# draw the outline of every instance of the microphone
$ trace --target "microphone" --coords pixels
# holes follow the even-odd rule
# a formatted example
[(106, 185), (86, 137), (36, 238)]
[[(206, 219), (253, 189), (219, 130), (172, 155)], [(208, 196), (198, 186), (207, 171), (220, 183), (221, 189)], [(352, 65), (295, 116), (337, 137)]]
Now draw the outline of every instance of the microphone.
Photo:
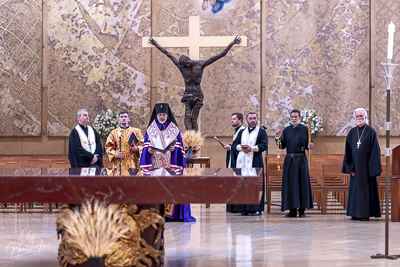
[(215, 135), (214, 138), (217, 142), (218, 141), (219, 144), (223, 147), (224, 147), (224, 145)]
[(264, 129), (265, 130), (267, 130), (267, 127), (262, 124), (260, 124), (260, 127)]

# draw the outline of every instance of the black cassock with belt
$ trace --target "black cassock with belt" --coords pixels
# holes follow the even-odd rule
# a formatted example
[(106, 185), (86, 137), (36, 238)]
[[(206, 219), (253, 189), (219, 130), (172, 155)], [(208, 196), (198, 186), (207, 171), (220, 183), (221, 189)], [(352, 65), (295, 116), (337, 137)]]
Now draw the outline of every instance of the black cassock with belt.
[[(347, 216), (350, 216), (358, 218), (379, 217), (381, 216), (379, 201), (379, 195), (377, 181), (376, 177), (382, 173), (381, 158), (380, 149), (375, 130), (368, 125), (351, 129), (347, 136), (346, 140), (345, 153), (342, 168), (342, 173), (350, 174), (349, 193), (348, 197)], [(351, 171), (355, 173), (354, 178), (351, 174)], [(361, 142), (357, 148), (359, 140)]]
[(305, 151), (308, 150), (308, 128), (302, 124), (298, 124), (295, 128), (293, 125), (288, 126), (282, 131), (281, 138), (281, 150), (286, 148), (287, 152), (284, 161), (282, 179), (281, 211), (297, 208), (306, 208), (308, 209), (313, 208), (313, 204), (307, 157)]

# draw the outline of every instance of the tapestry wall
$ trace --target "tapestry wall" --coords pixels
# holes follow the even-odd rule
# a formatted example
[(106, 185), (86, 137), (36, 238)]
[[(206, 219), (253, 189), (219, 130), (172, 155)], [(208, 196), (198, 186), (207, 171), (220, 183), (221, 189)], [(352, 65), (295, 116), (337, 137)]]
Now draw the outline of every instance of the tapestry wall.
[(71, 129), (76, 123), (76, 111), (82, 108), (88, 109), (92, 124), (96, 115), (102, 111), (110, 108), (116, 111), (126, 110), (130, 112), (132, 124), (143, 129), (147, 125), (150, 114), (150, 49), (142, 47), (141, 42), (142, 36), (149, 36), (151, 23), (150, 1), (139, 0), (109, 1), (100, 1), (50, 0), (48, 14), (48, 33), (50, 46), (49, 57), (49, 87), (48, 134), (52, 136), (68, 136)]
[[(200, 16), (200, 36), (232, 36), (232, 42), (235, 36), (247, 36), (247, 47), (233, 47), (226, 56), (205, 68), (201, 85), (204, 95), (204, 105), (201, 110), (200, 126), (204, 135), (209, 136), (232, 135), (232, 128), (230, 124), (231, 113), (236, 112), (246, 113), (250, 111), (259, 112), (260, 106), (260, 2), (255, 0), (244, 1), (234, 0), (228, 3), (219, 0), (213, 8), (209, 3), (211, 1), (196, 0), (162, 1), (158, 0), (151, 4), (157, 3), (157, 33), (153, 35), (157, 37), (164, 36), (189, 36), (189, 16)], [(163, 54), (158, 52), (157, 63), (159, 67), (158, 94), (158, 101), (170, 103), (172, 107), (180, 127), (184, 129), (184, 106), (181, 102), (184, 90), (184, 82), (181, 74), (172, 62)], [(217, 48), (200, 48), (200, 60), (208, 58), (223, 51), (223, 47)], [(177, 59), (183, 54), (188, 55), (188, 49), (178, 48), (167, 48)], [(204, 1), (209, 4), (203, 8)]]
[(41, 87), (42, 65), (42, 1), (34, 0), (9, 0), (7, 1), (0, 1), (0, 136), (39, 136), (41, 133)]
[[(150, 105), (151, 48), (142, 48), (142, 37), (155, 36), (188, 36), (189, 16), (200, 16), (200, 36), (247, 36), (247, 47), (234, 47), (226, 56), (205, 69), (201, 85), (204, 95), (204, 105), (201, 110), (200, 127), (205, 136), (231, 136), (230, 114), (234, 112), (260, 112), (261, 86), (265, 89), (265, 117), (260, 121), (267, 126), (270, 136), (274, 130), (284, 126), (289, 110), (296, 108), (314, 108), (319, 116), (324, 117), (324, 136), (344, 136), (355, 123), (351, 120), (353, 108), (374, 106), (376, 120), (373, 126), (382, 134), (386, 103), (386, 94), (382, 68), (379, 63), (385, 59), (387, 40), (387, 24), (392, 20), (400, 31), (400, 4), (394, 0), (374, 2), (377, 21), (370, 21), (369, 1), (323, 0), (292, 0), (247, 1), (233, 0), (228, 2), (217, 0), (214, 7), (209, 6), (211, 1), (195, 0), (162, 1), (136, 0), (100, 1), (49, 0), (47, 12), (48, 47), (48, 117), (47, 128), (49, 136), (67, 136), (76, 123), (76, 110), (87, 107), (93, 122), (96, 115), (109, 108), (118, 111), (125, 109), (131, 113), (132, 125), (145, 129), (152, 109)], [(42, 6), (40, 1), (30, 0), (1, 1), (0, 11), (0, 136), (39, 136), (41, 132)], [(180, 101), (184, 91), (184, 83), (181, 73), (166, 56), (157, 52), (157, 101), (170, 103), (180, 125), (183, 129), (184, 106)], [(376, 87), (369, 96), (370, 42), (370, 23), (376, 23), (376, 72)], [(223, 48), (200, 48), (200, 60), (221, 52)], [(189, 52), (186, 48), (167, 48), (176, 57)], [(399, 55), (398, 44), (400, 37), (397, 31), (395, 35), (394, 62)], [(392, 114), (396, 114), (398, 94), (394, 89), (392, 103)], [(398, 134), (400, 126), (396, 116), (392, 116), (394, 134)], [(151, 32), (151, 20), (156, 20), (155, 32)], [(397, 78), (392, 87), (399, 87)], [(261, 74), (261, 62), (264, 67)], [(260, 86), (262, 76), (264, 83)]]
[[(396, 31), (394, 37), (393, 62), (399, 64), (400, 60), (399, 46), (400, 42), (400, 2), (397, 0), (379, 0), (375, 2), (376, 16), (376, 38), (374, 41), (376, 45), (376, 72), (374, 73), (376, 82), (375, 83), (376, 88), (374, 98), (375, 109), (376, 113), (371, 115), (376, 117), (374, 126), (375, 130), (380, 134), (384, 136), (385, 132), (384, 124), (386, 120), (386, 85), (384, 77), (385, 73), (383, 66), (381, 66), (381, 62), (387, 62), (388, 30), (388, 25), (391, 21), (396, 25)], [(399, 88), (400, 70), (398, 66), (393, 73), (395, 78), (392, 85), (391, 98), (391, 120), (392, 124), (391, 135), (396, 136), (400, 135), (400, 119), (398, 115), (400, 112), (400, 95)]]
[(272, 0), (264, 2), (263, 10), (266, 14), (266, 33), (265, 50), (266, 60), (265, 64), (266, 70), (265, 84), (266, 90), (266, 116), (265, 123), (272, 133), (277, 129), (282, 129), (289, 115), (289, 111), (294, 108), (300, 109), (304, 108), (315, 109), (318, 115), (324, 118), (324, 130), (320, 135), (329, 136), (344, 136), (355, 124), (351, 114), (354, 109), (360, 107), (369, 108), (369, 15), (370, 9), (368, 1), (327, 0), (291, 1)]

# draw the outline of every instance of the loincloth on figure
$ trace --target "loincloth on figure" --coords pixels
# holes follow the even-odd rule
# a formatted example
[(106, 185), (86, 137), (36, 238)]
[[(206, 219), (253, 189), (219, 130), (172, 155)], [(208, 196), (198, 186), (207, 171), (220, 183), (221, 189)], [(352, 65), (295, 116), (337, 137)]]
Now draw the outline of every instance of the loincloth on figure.
[(186, 105), (190, 105), (192, 107), (197, 108), (201, 108), (203, 105), (204, 96), (203, 93), (199, 94), (190, 94), (184, 93), (184, 95), (180, 101)]

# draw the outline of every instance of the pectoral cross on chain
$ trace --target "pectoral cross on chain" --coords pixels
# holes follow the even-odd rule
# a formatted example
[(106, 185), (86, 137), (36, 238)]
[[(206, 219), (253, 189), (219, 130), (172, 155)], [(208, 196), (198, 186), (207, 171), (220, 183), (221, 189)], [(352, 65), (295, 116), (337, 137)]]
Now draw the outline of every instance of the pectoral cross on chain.
[(360, 147), (361, 143), (360, 138), (357, 143), (357, 149)]

